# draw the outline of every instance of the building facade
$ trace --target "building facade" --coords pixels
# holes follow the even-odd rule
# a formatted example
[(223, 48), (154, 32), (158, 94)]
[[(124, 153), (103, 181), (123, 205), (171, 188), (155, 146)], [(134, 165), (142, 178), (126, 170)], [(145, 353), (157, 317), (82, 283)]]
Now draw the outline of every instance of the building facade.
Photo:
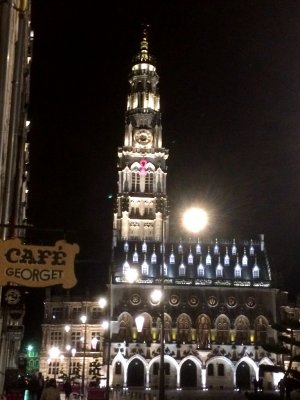
[[(72, 345), (76, 347), (86, 328), (88, 337), (85, 343), (90, 343), (94, 336), (99, 344), (99, 354), (93, 354), (92, 348), (86, 347), (87, 354), (79, 350), (71, 360), (75, 367), (82, 367), (87, 356), (90, 365), (97, 356), (110, 387), (141, 388), (159, 388), (163, 374), (164, 386), (171, 389), (193, 388), (197, 389), (214, 388), (250, 388), (253, 380), (259, 378), (259, 365), (277, 365), (276, 356), (267, 353), (261, 345), (276, 342), (276, 334), (270, 325), (279, 319), (279, 306), (285, 304), (287, 295), (272, 287), (272, 277), (265, 244), (264, 235), (246, 240), (194, 238), (186, 240), (170, 236), (167, 190), (167, 160), (170, 152), (163, 145), (163, 139), (160, 109), (159, 80), (155, 59), (149, 52), (148, 31), (144, 30), (138, 53), (133, 59), (129, 82), (123, 146), (118, 149), (118, 179), (116, 205), (113, 217), (113, 251), (108, 284), (108, 316), (110, 321), (108, 333), (104, 332), (100, 322), (101, 314), (92, 322), (93, 309), (98, 307), (95, 303), (86, 301), (79, 303), (48, 298), (45, 303), (45, 319), (43, 327), (43, 341), (40, 367), (45, 376), (53, 376), (52, 361), (47, 359), (51, 346), (63, 347), (66, 343), (63, 326), (66, 320), (72, 323)], [(278, 385), (276, 374), (267, 373), (264, 377), (264, 385), (270, 389)], [(84, 307), (89, 312), (87, 325), (78, 324), (79, 313)], [(159, 301), (152, 296), (154, 290), (162, 290), (162, 297)], [(84, 373), (86, 385), (92, 378), (87, 368)], [(107, 352), (103, 350), (103, 334), (108, 345)], [(142, 317), (142, 326), (138, 327), (136, 317)], [(54, 317), (55, 309), (60, 312), (60, 318)], [(71, 322), (70, 317), (73, 313), (76, 318)], [(56, 360), (56, 365), (65, 361)]]
[[(30, 67), (33, 36), (30, 25), (30, 0), (24, 0), (0, 2), (0, 27), (1, 31), (0, 42), (0, 171), (0, 235), (2, 240), (18, 237), (23, 238), (25, 234), (27, 199), (27, 185), (29, 177), (28, 167), (29, 159), (29, 149), (27, 139), (29, 124), (27, 117), (29, 98)], [(18, 354), (23, 336), (23, 322), (24, 308), (22, 302), (14, 302), (0, 287), (1, 305), (0, 328), (1, 335), (0, 344), (0, 389), (2, 393), (6, 372), (17, 367)]]

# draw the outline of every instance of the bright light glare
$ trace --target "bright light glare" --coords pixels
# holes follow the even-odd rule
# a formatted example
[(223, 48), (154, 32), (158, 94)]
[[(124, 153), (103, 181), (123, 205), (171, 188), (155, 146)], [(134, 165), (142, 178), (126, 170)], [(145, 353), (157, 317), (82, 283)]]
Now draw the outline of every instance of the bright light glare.
[(189, 209), (184, 213), (183, 218), (183, 223), (186, 229), (190, 231), (190, 232), (197, 233), (205, 228), (208, 222), (208, 215), (206, 211), (202, 209), (193, 207)]
[(105, 298), (100, 298), (98, 302), (100, 308), (102, 309), (106, 307), (107, 305), (107, 299)]
[(108, 329), (109, 325), (108, 321), (103, 321), (102, 324), (103, 329), (106, 330)]
[(151, 294), (151, 300), (155, 303), (161, 302), (160, 301), (162, 297), (162, 293), (161, 290), (155, 289)]
[(142, 332), (144, 321), (144, 316), (140, 315), (135, 318), (135, 319), (137, 330), (138, 332)]
[(87, 316), (86, 315), (82, 315), (80, 318), (81, 322), (84, 324), (85, 324), (87, 320)]
[(49, 354), (50, 358), (53, 359), (58, 358), (60, 354), (60, 351), (58, 347), (52, 347), (51, 349), (50, 347)]
[(126, 273), (126, 280), (130, 283), (132, 283), (136, 281), (138, 277), (138, 273), (136, 269), (130, 268)]

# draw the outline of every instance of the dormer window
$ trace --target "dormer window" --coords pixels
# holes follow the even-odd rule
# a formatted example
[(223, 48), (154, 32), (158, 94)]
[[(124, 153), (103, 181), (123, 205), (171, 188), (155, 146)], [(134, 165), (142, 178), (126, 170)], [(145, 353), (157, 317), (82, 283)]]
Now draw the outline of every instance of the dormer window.
[(205, 273), (204, 264), (203, 266), (202, 261), (197, 268), (197, 276), (200, 277), (204, 277)]
[(241, 278), (241, 268), (239, 264), (237, 264), (234, 269), (234, 277), (237, 278)]
[(124, 252), (126, 252), (126, 254), (129, 250), (129, 245), (127, 241), (124, 243)]
[(244, 254), (242, 258), (242, 266), (247, 266), (248, 264), (248, 258), (246, 254), (246, 250), (244, 250)]
[(126, 275), (130, 269), (130, 266), (127, 260), (126, 260), (123, 265), (123, 275)]
[(190, 248), (190, 252), (188, 256), (188, 263), (189, 265), (193, 265), (193, 258), (194, 260), (193, 255)]
[(168, 268), (166, 264), (164, 262), (163, 272), (163, 276), (167, 276), (168, 272)]
[(223, 266), (220, 264), (218, 264), (216, 268), (216, 277), (223, 277)]
[(157, 262), (157, 256), (155, 252), (154, 250), (151, 256), (151, 264), (156, 264)]
[(179, 243), (178, 248), (178, 253), (181, 254), (183, 253), (183, 247), (181, 243)]
[(197, 243), (196, 246), (196, 250), (195, 248), (196, 254), (201, 254), (201, 247), (200, 243)]
[(230, 258), (228, 252), (228, 247), (226, 247), (226, 253), (224, 257), (224, 265), (228, 266), (229, 264), (230, 266)]
[(173, 252), (173, 250), (171, 254), (170, 253), (169, 262), (171, 264), (175, 264), (175, 256)]
[(254, 279), (257, 278), (259, 278), (260, 269), (259, 268), (255, 259), (255, 263), (252, 270), (252, 274)]
[(144, 241), (142, 245), (142, 252), (145, 253), (147, 252), (147, 243)]
[(141, 271), (142, 275), (148, 275), (149, 273), (149, 266), (146, 260), (144, 260), (141, 267)]
[(251, 244), (249, 249), (249, 253), (251, 256), (255, 255), (255, 250), (254, 249), (253, 242), (251, 239)]
[(216, 238), (216, 242), (214, 248), (214, 254), (219, 254), (219, 248), (218, 241)]
[(231, 250), (232, 254), (232, 255), (236, 255), (237, 253), (237, 248), (235, 243), (235, 239), (234, 238)]
[(137, 263), (138, 261), (138, 254), (136, 250), (133, 255), (133, 263)]
[(184, 264), (182, 263), (184, 262), (182, 262), (179, 267), (179, 276), (185, 276), (186, 274), (186, 268)]
[(208, 248), (208, 253), (206, 257), (206, 265), (211, 265), (211, 256)]

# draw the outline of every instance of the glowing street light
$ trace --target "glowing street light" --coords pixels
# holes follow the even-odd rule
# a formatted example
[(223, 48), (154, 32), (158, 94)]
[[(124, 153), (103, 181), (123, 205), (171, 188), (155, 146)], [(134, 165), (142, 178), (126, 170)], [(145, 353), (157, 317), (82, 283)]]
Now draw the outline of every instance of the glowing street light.
[(193, 233), (197, 233), (204, 229), (207, 226), (208, 222), (208, 216), (207, 212), (203, 209), (201, 208), (193, 207), (187, 210), (186, 210), (184, 214), (183, 215), (183, 224), (185, 228), (189, 231)]
[(55, 379), (58, 372), (58, 366), (56, 364), (57, 361), (55, 361), (59, 358), (60, 354), (60, 351), (58, 347), (53, 346), (53, 347), (50, 348), (49, 353), (49, 362), (54, 362), (53, 369), (54, 375), (54, 377)]

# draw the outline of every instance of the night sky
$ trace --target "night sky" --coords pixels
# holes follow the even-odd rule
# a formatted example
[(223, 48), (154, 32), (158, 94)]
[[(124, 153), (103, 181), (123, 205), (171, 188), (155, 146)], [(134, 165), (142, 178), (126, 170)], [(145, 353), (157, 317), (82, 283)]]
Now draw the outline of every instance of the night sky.
[(277, 287), (293, 292), (297, 291), (300, 252), (299, 248), (300, 230), (299, 208), (300, 204), (300, 107), (300, 2), (287, 0), (227, 1), (115, 1), (106, 3), (84, 0), (78, 7), (76, 2), (63, 0), (59, 2), (32, 0), (32, 27), (35, 33), (31, 79), (30, 133), (31, 163), (28, 221), (36, 227), (35, 234), (39, 241), (64, 238), (81, 246), (77, 268), (89, 264), (91, 282), (99, 282), (99, 291), (103, 286), (110, 257), (113, 201), (108, 197), (117, 191), (117, 147), (123, 145), (125, 112), (131, 59), (139, 50), (142, 23), (150, 23), (150, 53), (157, 58), (157, 70), (159, 75), (164, 146), (170, 150), (168, 165), (168, 194), (172, 221), (177, 222), (183, 209), (195, 202), (205, 206), (209, 212), (211, 221), (207, 233), (207, 237), (223, 239), (257, 239), (257, 234), (264, 233), (270, 262)]

